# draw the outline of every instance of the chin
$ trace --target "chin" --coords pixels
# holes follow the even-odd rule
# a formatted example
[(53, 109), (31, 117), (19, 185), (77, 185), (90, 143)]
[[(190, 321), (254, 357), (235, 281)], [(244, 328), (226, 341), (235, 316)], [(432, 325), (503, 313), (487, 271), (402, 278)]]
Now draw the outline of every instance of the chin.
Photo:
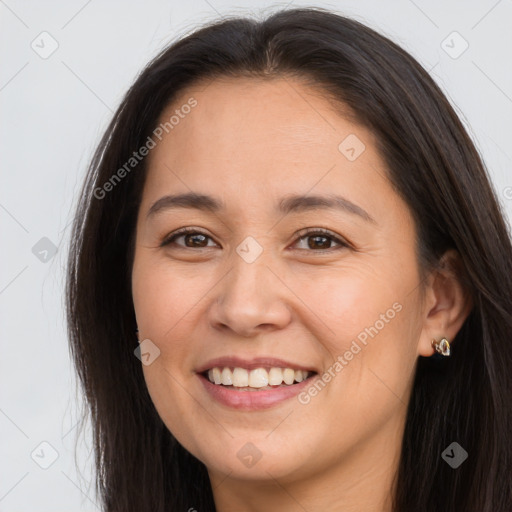
[(310, 472), (303, 458), (298, 456), (296, 450), (292, 453), (280, 453), (278, 449), (270, 446), (263, 446), (262, 440), (258, 444), (261, 448), (257, 448), (256, 444), (249, 441), (241, 442), (240, 438), (230, 440), (233, 442), (228, 446), (224, 445), (218, 454), (209, 453), (201, 460), (206, 466), (209, 473), (228, 475), (230, 479), (251, 480), (258, 480), (262, 481), (276, 479), (299, 479), (307, 476)]

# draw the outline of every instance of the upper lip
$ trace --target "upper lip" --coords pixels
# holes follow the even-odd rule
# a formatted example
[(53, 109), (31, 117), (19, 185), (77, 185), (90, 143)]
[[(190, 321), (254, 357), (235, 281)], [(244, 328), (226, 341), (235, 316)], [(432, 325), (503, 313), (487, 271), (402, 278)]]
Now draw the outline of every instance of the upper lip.
[(298, 363), (287, 361), (283, 359), (267, 356), (257, 357), (249, 359), (233, 356), (228, 356), (226, 357), (221, 357), (210, 360), (199, 366), (196, 370), (197, 373), (202, 373), (215, 367), (237, 367), (249, 370), (268, 367), (290, 368), (296, 370), (303, 370), (318, 373), (315, 369), (310, 366), (302, 365)]

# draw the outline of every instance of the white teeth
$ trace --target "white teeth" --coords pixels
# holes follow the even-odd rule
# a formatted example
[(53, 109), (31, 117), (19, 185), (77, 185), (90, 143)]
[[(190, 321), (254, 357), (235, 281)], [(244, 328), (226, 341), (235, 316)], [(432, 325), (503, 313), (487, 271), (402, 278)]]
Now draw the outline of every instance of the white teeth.
[(233, 373), (232, 385), (236, 387), (245, 387), (249, 385), (248, 381), (249, 379), (248, 371), (245, 369), (240, 368), (236, 367), (238, 368), (234, 368)]
[(291, 385), (295, 382), (301, 382), (309, 377), (310, 372), (288, 368), (281, 368), (273, 367), (269, 369), (261, 368), (257, 368), (249, 371), (243, 368), (236, 367), (232, 369), (228, 367), (221, 368), (217, 367), (208, 370), (208, 379), (213, 383), (220, 385), (231, 386), (239, 388), (248, 388), (261, 389), (259, 388), (271, 389), (270, 386)]
[(294, 381), (295, 372), (293, 369), (287, 368), (283, 370), (283, 377), (285, 384), (291, 385)]
[(221, 383), (224, 385), (231, 385), (233, 384), (232, 377), (232, 373), (230, 369), (226, 367), (222, 370), (221, 375)]
[(283, 380), (283, 376), (281, 368), (274, 368), (274, 367), (269, 370), (268, 377), (269, 385), (278, 385), (282, 384)]
[(221, 384), (221, 373), (219, 368), (218, 367), (214, 367), (216, 368), (213, 368), (213, 375), (214, 383), (217, 384)]
[(265, 369), (261, 368), (257, 368), (250, 371), (249, 375), (248, 386), (255, 388), (260, 388), (268, 385), (268, 373)]

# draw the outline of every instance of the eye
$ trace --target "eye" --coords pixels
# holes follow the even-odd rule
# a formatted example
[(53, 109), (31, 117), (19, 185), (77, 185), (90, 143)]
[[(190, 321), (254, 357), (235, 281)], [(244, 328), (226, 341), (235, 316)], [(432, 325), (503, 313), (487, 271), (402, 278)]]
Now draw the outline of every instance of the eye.
[[(306, 243), (306, 249), (298, 248), (301, 250), (306, 250), (311, 249), (315, 252), (324, 252), (332, 250), (336, 250), (342, 248), (348, 248), (352, 247), (349, 243), (329, 230), (322, 228), (314, 228), (316, 229), (302, 230), (299, 234), (298, 242), (305, 240), (310, 239), (310, 242)], [(160, 245), (161, 247), (166, 246), (171, 244), (175, 244), (183, 248), (195, 248), (200, 249), (213, 247), (208, 245), (208, 239), (212, 240), (210, 236), (196, 228), (190, 227), (186, 227), (178, 230), (167, 236)], [(184, 238), (185, 244), (176, 244), (176, 240)], [(339, 247), (331, 247), (332, 242), (337, 243)]]
[[(324, 252), (338, 249), (351, 247), (349, 243), (344, 240), (330, 231), (322, 228), (314, 228), (316, 229), (304, 230), (298, 234), (300, 235), (298, 241), (310, 239), (306, 244), (307, 249), (312, 249), (316, 252)], [(330, 247), (330, 245), (333, 241), (342, 247)], [(301, 250), (305, 250), (302, 247)]]
[(172, 233), (166, 237), (160, 245), (161, 247), (175, 243), (176, 240), (183, 237), (185, 241), (185, 245), (177, 244), (181, 247), (188, 248), (205, 248), (209, 247), (205, 243), (210, 237), (201, 231), (195, 228), (191, 227), (185, 227), (187, 228), (182, 228)]

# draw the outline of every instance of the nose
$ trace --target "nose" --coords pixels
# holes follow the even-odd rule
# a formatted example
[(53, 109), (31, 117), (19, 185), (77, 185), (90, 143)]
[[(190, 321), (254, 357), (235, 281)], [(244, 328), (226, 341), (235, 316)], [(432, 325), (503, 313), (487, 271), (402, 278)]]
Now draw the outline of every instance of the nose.
[(289, 301), (291, 292), (284, 283), (285, 279), (267, 265), (267, 261), (262, 257), (251, 263), (246, 262), (235, 253), (233, 267), (215, 288), (218, 295), (214, 300), (209, 311), (209, 322), (212, 327), (224, 331), (230, 331), (240, 337), (252, 337), (262, 332), (283, 329), (290, 323), (292, 316)]

